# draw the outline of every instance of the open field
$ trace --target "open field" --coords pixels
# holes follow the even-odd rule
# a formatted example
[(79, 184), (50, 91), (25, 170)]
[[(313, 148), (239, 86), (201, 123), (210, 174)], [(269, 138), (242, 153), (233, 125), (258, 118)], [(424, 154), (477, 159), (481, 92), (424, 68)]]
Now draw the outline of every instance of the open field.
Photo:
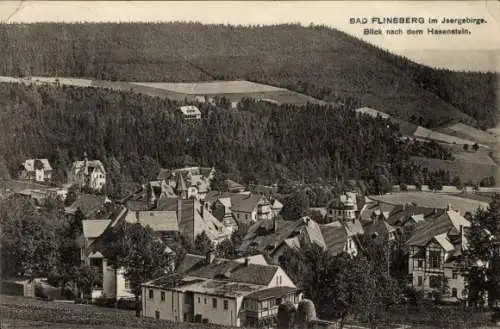
[(210, 95), (236, 93), (246, 93), (267, 92), (284, 91), (285, 89), (257, 83), (255, 83), (243, 80), (237, 80), (233, 81), (216, 81), (193, 83), (131, 83), (134, 85), (139, 85), (161, 89), (163, 89), (185, 94)]
[(475, 128), (461, 123), (459, 123), (452, 125), (437, 129), (440, 132), (462, 138), (475, 141), (479, 143), (486, 144), (492, 144), (496, 142), (495, 136), (491, 133), (481, 130)]
[(373, 200), (395, 205), (407, 202), (414, 202), (420, 206), (441, 208), (445, 208), (449, 205), (451, 205), (453, 209), (457, 209), (463, 214), (467, 212), (475, 213), (475, 211), (479, 208), (487, 209), (488, 203), (448, 194), (428, 192), (398, 192), (379, 196), (380, 195), (368, 197)]
[[(356, 109), (356, 112), (366, 114), (375, 117), (379, 116), (385, 119), (388, 119), (400, 126), (400, 129), (403, 135), (424, 140), (433, 140), (437, 142), (452, 145), (458, 145), (463, 146), (464, 144), (473, 145), (476, 141), (481, 147), (488, 148), (482, 141), (473, 139), (469, 137), (460, 136), (449, 134), (444, 131), (439, 130), (433, 130), (419, 126), (415, 124), (393, 117), (386, 113), (367, 107)], [(482, 131), (484, 140), (484, 134), (490, 136), (490, 134), (486, 132), (461, 124), (456, 126), (461, 127), (469, 132), (472, 131), (479, 136)]]
[(499, 166), (489, 163), (482, 163), (475, 161), (468, 161), (463, 159), (451, 160), (434, 159), (422, 157), (411, 157), (411, 160), (415, 163), (427, 168), (431, 171), (446, 170), (450, 172), (450, 176), (453, 177), (457, 176), (460, 177), (461, 181), (466, 183), (467, 181), (478, 182), (484, 178), (491, 176), (495, 176)]
[(267, 99), (279, 104), (288, 104), (303, 105), (307, 103), (329, 104), (328, 103), (303, 94), (272, 86), (243, 80), (227, 81), (220, 81), (189, 83), (173, 83), (163, 82), (159, 83), (137, 82), (113, 81), (96, 80), (72, 78), (56, 77), (41, 77), (19, 78), (4, 76), (0, 76), (0, 82), (12, 83), (39, 84), (56, 84), (79, 87), (88, 87), (105, 88), (122, 91), (131, 91), (144, 94), (149, 96), (167, 98), (176, 101), (185, 101), (194, 102), (196, 96), (212, 95), (223, 96), (227, 98), (231, 101), (238, 101), (245, 97), (257, 99)]

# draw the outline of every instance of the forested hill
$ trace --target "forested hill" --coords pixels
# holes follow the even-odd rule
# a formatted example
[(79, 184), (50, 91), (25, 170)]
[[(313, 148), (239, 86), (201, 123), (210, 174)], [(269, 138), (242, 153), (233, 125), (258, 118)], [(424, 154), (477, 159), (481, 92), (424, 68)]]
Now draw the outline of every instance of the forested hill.
[[(132, 92), (121, 92), (96, 88), (42, 86), (8, 83), (0, 83), (0, 153), (13, 175), (26, 158), (47, 157), (56, 170), (54, 176), (55, 182), (65, 182), (65, 173), (71, 166), (71, 162), (82, 157), (86, 151), (90, 158), (102, 159), (107, 169), (109, 195), (122, 197), (130, 183), (143, 183), (156, 177), (160, 167), (174, 167), (188, 165), (216, 166), (219, 171), (233, 173), (240, 182), (272, 183), (292, 180), (310, 182), (358, 179), (366, 181), (373, 192), (397, 183), (423, 183), (438, 177), (408, 164), (410, 156), (427, 156), (445, 159), (450, 157), (450, 153), (435, 143), (403, 142), (398, 127), (385, 120), (364, 115), (359, 116), (351, 109), (343, 107), (334, 108), (311, 104), (301, 107), (286, 105), (280, 106), (244, 99), (238, 111), (201, 105), (203, 116), (200, 122), (184, 122), (177, 114), (179, 105), (167, 99), (150, 97)], [(451, 180), (443, 172), (440, 179)]]
[(412, 119), (431, 127), (457, 121), (488, 129), (494, 125), (494, 104), (496, 76), (492, 73), (469, 73), (430, 69), (384, 51), (336, 30), (320, 26), (302, 27), (298, 25), (287, 25), (256, 27), (241, 27), (192, 23), (63, 24), (40, 23), (30, 25), (14, 24), (0, 25), (0, 75), (13, 75), (61, 76), (134, 81), (202, 81), (218, 79), (245, 79), (287, 88), (329, 101), (341, 101), (347, 97), (359, 99), (362, 105), (372, 107), (406, 120)]

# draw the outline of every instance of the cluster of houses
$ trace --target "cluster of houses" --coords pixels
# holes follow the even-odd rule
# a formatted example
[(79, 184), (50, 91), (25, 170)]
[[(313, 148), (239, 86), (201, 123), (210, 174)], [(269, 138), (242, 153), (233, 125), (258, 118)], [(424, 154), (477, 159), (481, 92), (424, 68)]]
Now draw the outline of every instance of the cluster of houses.
[[(68, 214), (80, 214), (83, 218), (83, 235), (78, 239), (82, 261), (99, 269), (102, 279), (92, 292), (92, 297), (133, 298), (132, 289), (120, 270), (114, 270), (106, 263), (104, 234), (122, 223), (137, 223), (150, 227), (167, 242), (181, 236), (193, 243), (202, 232), (216, 245), (229, 238), (242, 225), (248, 228), (237, 250), (243, 257), (231, 260), (216, 258), (212, 253), (202, 256), (187, 254), (177, 268), (173, 262), (169, 274), (144, 283), (142, 289), (142, 312), (144, 316), (180, 322), (196, 322), (238, 326), (273, 327), (279, 304), (286, 302), (297, 306), (304, 298), (303, 294), (280, 266), (280, 258), (287, 249), (299, 249), (308, 244), (314, 243), (333, 255), (345, 253), (355, 258), (362, 250), (360, 235), (368, 236), (376, 243), (400, 242), (404, 244), (408, 259), (408, 273), (412, 287), (430, 294), (441, 287), (443, 278), (447, 279), (449, 292), (446, 298), (460, 302), (468, 296), (466, 286), (457, 264), (467, 246), (466, 231), (471, 226), (465, 215), (449, 206), (443, 209), (424, 207), (412, 203), (390, 204), (373, 200), (356, 192), (346, 192), (330, 201), (324, 208), (316, 208), (323, 218), (320, 223), (307, 216), (294, 221), (281, 218), (280, 213), (283, 206), (280, 201), (231, 180), (226, 181), (227, 192), (211, 191), (211, 184), (216, 174), (215, 169), (207, 167), (188, 167), (174, 170), (162, 169), (155, 180), (145, 184), (140, 191), (117, 203), (104, 196), (80, 194), (73, 204), (65, 209)], [(105, 183), (106, 171), (99, 160), (90, 161), (86, 158), (81, 161), (74, 162), (69, 177), (69, 183), (99, 191)], [(34, 159), (25, 161), (20, 172), (20, 177), (37, 181), (49, 181), (52, 169), (46, 159)], [(172, 248), (165, 251), (174, 254)], [(275, 188), (268, 187), (267, 193)]]
[(89, 190), (98, 192), (102, 190), (106, 183), (106, 171), (103, 164), (100, 160), (89, 160), (85, 154), (84, 159), (73, 162), (68, 174), (68, 183), (63, 187), (54, 187), (51, 185), (52, 181), (53, 169), (48, 159), (44, 158), (38, 159), (27, 159), (19, 166), (18, 173), (18, 180), (23, 181), (38, 183), (37, 188), (28, 188), (16, 192), (20, 195), (33, 199), (40, 205), (44, 203), (46, 199), (55, 198), (65, 200), (70, 186), (76, 186), (79, 188), (86, 188)]

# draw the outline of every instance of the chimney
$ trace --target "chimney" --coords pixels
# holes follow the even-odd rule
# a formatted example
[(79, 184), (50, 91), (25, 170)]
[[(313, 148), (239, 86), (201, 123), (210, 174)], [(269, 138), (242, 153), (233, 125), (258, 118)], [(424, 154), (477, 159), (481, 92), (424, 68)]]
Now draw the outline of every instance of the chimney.
[(137, 223), (139, 223), (139, 210), (136, 210), (135, 215)]
[(452, 209), (451, 204), (448, 204), (447, 207), (447, 211), (451, 211)]
[(210, 264), (214, 261), (215, 257), (215, 256), (214, 252), (210, 250), (210, 251), (207, 252), (206, 257), (206, 264)]

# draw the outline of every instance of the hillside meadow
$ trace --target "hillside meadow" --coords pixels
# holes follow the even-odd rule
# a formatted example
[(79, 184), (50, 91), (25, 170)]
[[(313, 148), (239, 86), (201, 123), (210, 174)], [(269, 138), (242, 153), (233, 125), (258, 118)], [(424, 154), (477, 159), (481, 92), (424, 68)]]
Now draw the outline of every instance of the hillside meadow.
[(104, 80), (138, 82), (192, 82), (222, 80), (246, 80), (288, 89), (329, 102), (355, 102), (359, 105), (368, 106), (427, 127), (433, 127), (460, 122), (484, 128), (494, 127), (496, 75), (492, 73), (471, 73), (437, 70), (414, 63), (403, 57), (391, 54), (337, 30), (323, 26), (302, 26), (294, 24), (270, 26), (248, 26), (206, 25), (195, 23), (58, 24), (53, 22), (32, 24), (0, 24), (0, 75), (13, 76), (58, 76)]

